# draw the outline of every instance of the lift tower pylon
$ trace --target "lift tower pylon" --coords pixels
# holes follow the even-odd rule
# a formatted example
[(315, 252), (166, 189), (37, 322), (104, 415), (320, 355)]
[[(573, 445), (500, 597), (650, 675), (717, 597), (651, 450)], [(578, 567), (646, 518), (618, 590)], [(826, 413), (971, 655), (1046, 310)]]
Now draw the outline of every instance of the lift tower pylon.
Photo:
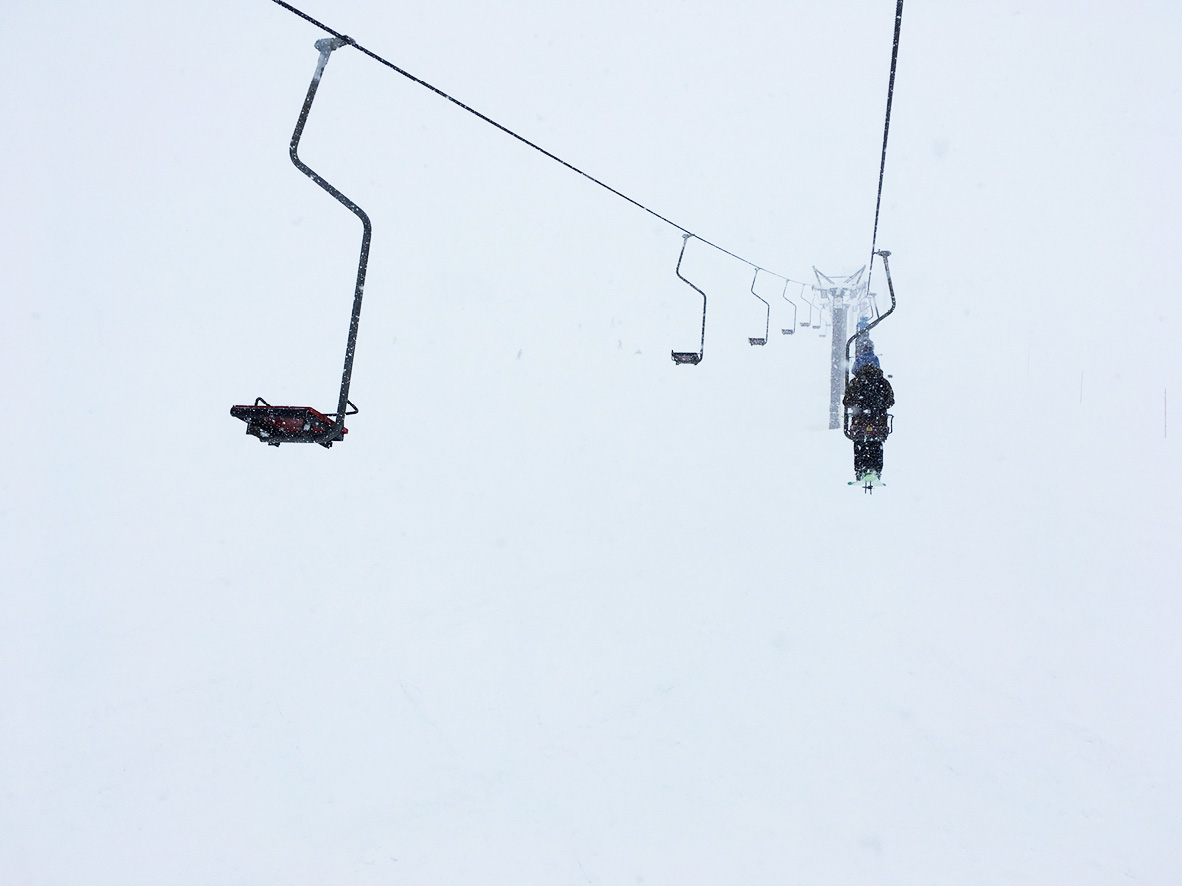
[(811, 289), (818, 294), (822, 306), (828, 305), (831, 319), (831, 365), (829, 429), (842, 428), (842, 400), (844, 393), (846, 373), (846, 348), (849, 307), (862, 301), (867, 285), (860, 280), (865, 270), (865, 265), (854, 273), (843, 277), (833, 277), (823, 274), (813, 266), (817, 282)]

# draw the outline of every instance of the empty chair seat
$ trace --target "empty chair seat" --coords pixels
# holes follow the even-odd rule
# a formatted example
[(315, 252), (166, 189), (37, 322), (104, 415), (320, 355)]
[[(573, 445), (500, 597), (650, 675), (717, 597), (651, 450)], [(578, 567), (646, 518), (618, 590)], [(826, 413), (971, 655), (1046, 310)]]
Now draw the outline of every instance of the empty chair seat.
[(333, 418), (311, 407), (301, 406), (273, 406), (258, 398), (254, 405), (241, 405), (231, 406), (230, 415), (247, 423), (246, 433), (257, 437), (260, 441), (277, 446), (283, 442), (308, 442), (330, 447), (334, 441), (342, 440), (347, 429), (342, 426), (334, 431), (336, 423)]

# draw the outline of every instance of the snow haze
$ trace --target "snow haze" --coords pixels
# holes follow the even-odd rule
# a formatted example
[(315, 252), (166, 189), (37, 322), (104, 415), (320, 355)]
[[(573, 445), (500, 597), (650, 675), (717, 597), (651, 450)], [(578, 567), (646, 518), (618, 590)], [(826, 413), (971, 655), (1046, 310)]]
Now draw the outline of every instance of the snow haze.
[[(0, 8), (6, 51), (0, 135), (0, 384), (8, 410), (0, 491), (0, 881), (16, 884), (943, 884), (1177, 884), (1182, 878), (1180, 469), (1182, 361), (1178, 353), (1182, 8), (1174, 3), (906, 3), (878, 245), (889, 250), (899, 309), (873, 336), (897, 397), (882, 490), (852, 488), (851, 444), (828, 427), (828, 340), (810, 329), (781, 336), (792, 315), (771, 276), (757, 282), (773, 309), (769, 345), (750, 347), (765, 319), (746, 265), (691, 240), (681, 270), (709, 293), (704, 362), (677, 367), (669, 352), (697, 347), (701, 299), (674, 276), (680, 233), (349, 47), (332, 54), (305, 132), (300, 157), (369, 213), (374, 231), (345, 441), (333, 447), (259, 445), (227, 411), (254, 398), (334, 410), (361, 231), (357, 219), (292, 167), (286, 149), (325, 34), (272, 2), (45, 4), (16, 1)], [(854, 272), (869, 259), (894, 2), (498, 4), (305, 0), (308, 13), (701, 236), (796, 280)]]

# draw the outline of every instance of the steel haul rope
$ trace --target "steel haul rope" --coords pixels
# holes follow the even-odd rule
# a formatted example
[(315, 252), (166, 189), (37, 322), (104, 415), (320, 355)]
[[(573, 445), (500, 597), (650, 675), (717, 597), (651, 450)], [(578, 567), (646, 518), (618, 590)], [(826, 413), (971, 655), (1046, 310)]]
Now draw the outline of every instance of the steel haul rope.
[(683, 233), (755, 269), (790, 282), (801, 282), (770, 270), (700, 236), (577, 167), (440, 89), (387, 60), (359, 44), (354, 40), (324, 24), (284, 0), (272, 0), (278, 5), (344, 42), (413, 82), (429, 90), (526, 145)]
[(881, 156), (875, 214), (872, 238), (872, 244), (867, 281), (867, 293), (872, 274), (881, 204), (890, 121), (892, 103), (900, 37), (903, 6), (903, 0), (897, 0), (892, 53), (889, 78), (885, 116), (883, 144)]

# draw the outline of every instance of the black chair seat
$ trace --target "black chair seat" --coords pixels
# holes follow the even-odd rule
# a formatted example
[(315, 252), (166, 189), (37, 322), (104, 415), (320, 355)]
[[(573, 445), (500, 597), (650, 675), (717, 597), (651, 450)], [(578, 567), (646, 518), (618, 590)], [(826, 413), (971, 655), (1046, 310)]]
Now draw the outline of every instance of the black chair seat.
[(312, 407), (288, 406), (274, 406), (264, 403), (253, 405), (238, 405), (231, 407), (230, 415), (247, 423), (246, 433), (257, 437), (260, 441), (277, 446), (284, 442), (297, 442), (318, 443), (329, 448), (332, 442), (342, 440), (347, 429), (342, 427), (334, 434), (335, 421)]

